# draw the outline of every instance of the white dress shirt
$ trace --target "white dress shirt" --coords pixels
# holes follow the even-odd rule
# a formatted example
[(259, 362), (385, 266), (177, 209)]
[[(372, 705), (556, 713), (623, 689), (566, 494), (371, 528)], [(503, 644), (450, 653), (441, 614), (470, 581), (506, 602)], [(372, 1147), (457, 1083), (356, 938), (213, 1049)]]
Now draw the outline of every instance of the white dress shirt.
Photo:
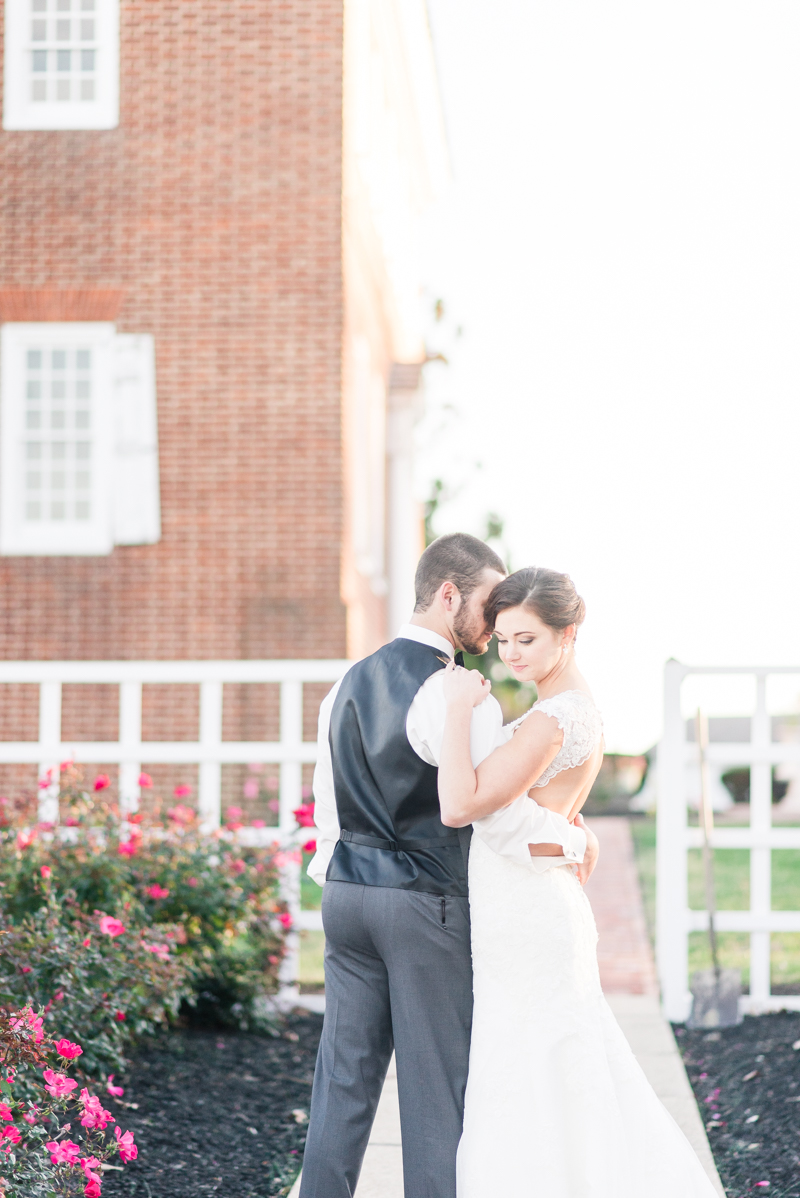
[[(501, 811), (474, 823), (474, 832), (495, 851), (539, 870), (583, 860), (586, 842), (585, 833), (572, 825), (563, 817), (540, 806), (524, 794)], [(313, 782), (318, 849), (308, 868), (308, 875), (320, 885), (324, 884), (326, 874), (340, 831), (335, 798), (329, 736), (331, 710), (341, 683), (341, 679), (321, 702), (318, 725), (318, 753)], [(412, 701), (406, 720), (406, 732), (411, 746), (421, 759), (436, 767), (440, 759), (446, 714), (443, 686), (444, 671), (436, 670), (422, 685)], [(506, 742), (500, 706), (494, 696), (490, 696), (472, 712), (470, 739), (472, 764), (475, 768), (497, 747)], [(421, 626), (406, 624), (398, 631), (398, 638), (413, 640), (439, 650), (444, 656), (453, 657), (454, 649), (448, 640)], [(564, 849), (564, 857), (531, 858), (527, 848), (528, 843), (559, 843)]]

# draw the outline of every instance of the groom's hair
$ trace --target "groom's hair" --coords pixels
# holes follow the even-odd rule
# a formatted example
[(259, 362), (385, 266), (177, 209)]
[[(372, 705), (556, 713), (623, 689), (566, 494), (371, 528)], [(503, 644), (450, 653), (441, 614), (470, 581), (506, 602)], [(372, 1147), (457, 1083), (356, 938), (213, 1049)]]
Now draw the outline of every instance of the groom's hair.
[(466, 600), (480, 583), (485, 570), (490, 569), (506, 575), (506, 567), (500, 558), (486, 543), (471, 535), (462, 533), (443, 535), (426, 548), (419, 561), (415, 577), (415, 612), (424, 612), (430, 607), (437, 592), (444, 582), (451, 582), (456, 586), (462, 599)]

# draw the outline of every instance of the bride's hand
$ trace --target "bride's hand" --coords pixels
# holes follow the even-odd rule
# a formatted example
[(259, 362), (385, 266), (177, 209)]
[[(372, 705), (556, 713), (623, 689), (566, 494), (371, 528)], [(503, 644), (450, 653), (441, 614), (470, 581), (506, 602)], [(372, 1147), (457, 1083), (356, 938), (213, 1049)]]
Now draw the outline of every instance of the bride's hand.
[(447, 705), (468, 705), (472, 707), (480, 705), (491, 692), (491, 683), (478, 670), (468, 670), (460, 666), (456, 666), (452, 660), (447, 666), (444, 672), (444, 695)]

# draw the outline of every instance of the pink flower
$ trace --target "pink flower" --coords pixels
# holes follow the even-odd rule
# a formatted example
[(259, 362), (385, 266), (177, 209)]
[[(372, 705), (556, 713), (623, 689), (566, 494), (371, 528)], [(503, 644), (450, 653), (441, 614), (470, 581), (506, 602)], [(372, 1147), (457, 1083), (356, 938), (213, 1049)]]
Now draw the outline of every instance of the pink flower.
[(22, 851), (29, 847), (34, 843), (37, 833), (35, 828), (27, 831), (21, 831), (17, 834), (16, 841), (16, 846), (18, 850)]
[(132, 838), (125, 842), (120, 842), (118, 846), (118, 854), (124, 856), (132, 857), (136, 854), (138, 847), (138, 842), (133, 838)]
[(265, 820), (259, 819), (255, 819), (251, 821), (251, 827), (256, 828), (262, 828), (266, 826)]
[(315, 839), (311, 839), (304, 843), (302, 847), (304, 852), (311, 853), (315, 853), (317, 848), (317, 842)]
[(277, 814), (280, 810), (280, 803), (278, 799), (275, 799), (268, 801), (267, 806), (270, 811)]
[(165, 944), (146, 944), (143, 946), (145, 950), (158, 956), (162, 960), (169, 960), (169, 946)]
[(186, 797), (192, 793), (192, 787), (189, 785), (179, 785), (174, 788), (173, 793), (176, 798), (181, 797)]
[(21, 966), (20, 968), (20, 972), (24, 974), (26, 974), (32, 971), (32, 967), (28, 966)]
[(58, 990), (53, 996), (53, 1001), (59, 1002), (64, 1000), (65, 994), (63, 990)]
[(114, 1074), (112, 1074), (108, 1077), (106, 1089), (113, 1097), (122, 1097), (125, 1091), (123, 1087), (113, 1085)]
[(293, 922), (291, 914), (288, 912), (282, 912), (278, 917), (279, 921), (283, 926), (283, 927), (288, 929), (292, 927)]
[(85, 947), (89, 947), (91, 942), (91, 937), (88, 937), (84, 939), (82, 943), (84, 948)]
[(105, 774), (100, 774), (95, 779), (93, 785), (95, 791), (99, 791), (103, 789), (107, 788), (112, 784), (109, 776)]
[(46, 774), (39, 780), (38, 785), (40, 789), (48, 789), (52, 783), (53, 775), (53, 768), (47, 770)]
[(66, 826), (73, 827), (79, 826), (80, 821), (74, 817), (70, 817), (65, 820)]
[(246, 865), (244, 861), (240, 859), (236, 859), (229, 862), (231, 868), (234, 873), (238, 874), (244, 871), (246, 867)]
[(246, 799), (254, 799), (258, 797), (259, 789), (259, 782), (257, 778), (253, 777), (250, 777), (245, 780), (243, 787), (243, 794)]
[(66, 1059), (74, 1059), (81, 1055), (83, 1051), (81, 1046), (74, 1042), (71, 1042), (63, 1038), (56, 1043), (55, 1047), (59, 1055)]
[(52, 1141), (45, 1144), (44, 1146), (47, 1151), (51, 1153), (51, 1160), (54, 1165), (59, 1164), (66, 1164), (71, 1166), (77, 1164), (80, 1156), (80, 1149), (79, 1145), (70, 1140)]
[(82, 1089), (80, 1099), (84, 1109), (80, 1122), (82, 1126), (90, 1129), (94, 1128), (105, 1129), (108, 1123), (114, 1123), (115, 1119), (112, 1114), (104, 1109), (99, 1099), (95, 1096), (89, 1095), (88, 1090)]
[(236, 806), (229, 806), (227, 809), (227, 819), (230, 821), (236, 821), (241, 819), (243, 813), (242, 809)]
[(151, 788), (153, 784), (151, 776), (143, 772), (138, 776), (138, 785), (143, 788)]
[(84, 1195), (88, 1198), (100, 1198), (101, 1192), (101, 1179), (98, 1174), (91, 1170), (100, 1167), (101, 1163), (97, 1157), (90, 1157), (88, 1158), (81, 1158), (80, 1165), (84, 1172), (87, 1182), (84, 1188)]
[(199, 883), (197, 877), (191, 877), (187, 880), (187, 884), (192, 887), (197, 887)]
[(40, 867), (40, 874), (43, 879), (48, 879), (51, 877), (52, 871), (51, 867), (44, 865)]
[(314, 803), (305, 803), (293, 811), (296, 821), (300, 827), (314, 827)]
[(19, 1131), (13, 1124), (9, 1124), (0, 1131), (0, 1138), (5, 1138), (14, 1144), (18, 1144), (20, 1142), (21, 1138)]
[(33, 1126), (37, 1124), (37, 1118), (35, 1112), (37, 1108), (34, 1107), (34, 1109), (29, 1110), (22, 1116), (24, 1121)]
[(37, 1017), (32, 1010), (28, 1008), (18, 1013), (17, 1017), (11, 1020), (11, 1029), (17, 1031), (21, 1031), (25, 1029), (26, 1023), (33, 1034), (35, 1044), (41, 1043), (44, 1038), (43, 1023), (42, 1017)]
[(184, 825), (188, 825), (194, 822), (196, 815), (195, 811), (191, 808), (185, 805), (179, 804), (176, 807), (169, 809), (167, 813), (170, 820), (178, 824)]
[(124, 933), (126, 930), (121, 921), (113, 917), (107, 916), (101, 917), (99, 926), (101, 932), (110, 936), (113, 938)]
[(167, 898), (170, 892), (168, 888), (164, 888), (160, 884), (156, 883), (146, 887), (146, 892), (150, 898), (155, 900)]
[(94, 1175), (89, 1179), (87, 1174), (87, 1183), (84, 1188), (84, 1194), (85, 1198), (101, 1198), (101, 1181)]
[(45, 1089), (54, 1097), (59, 1098), (66, 1097), (77, 1087), (78, 1083), (65, 1075), (60, 1073), (55, 1073), (52, 1069), (48, 1069), (42, 1072), (46, 1083)]
[(13, 1120), (13, 1115), (7, 1103), (0, 1103), (0, 1119), (7, 1121)]
[(122, 1133), (118, 1125), (114, 1131), (115, 1136), (117, 1140), (121, 1159), (126, 1162), (136, 1159), (138, 1153), (138, 1149), (134, 1142), (134, 1137), (132, 1132), (128, 1131)]
[(127, 1019), (125, 1013), (120, 1010), (116, 1010), (114, 1017), (117, 1022), (123, 1022)]
[(288, 865), (301, 863), (301, 855), (299, 850), (286, 851), (280, 850), (275, 854), (274, 863), (278, 869), (286, 868)]

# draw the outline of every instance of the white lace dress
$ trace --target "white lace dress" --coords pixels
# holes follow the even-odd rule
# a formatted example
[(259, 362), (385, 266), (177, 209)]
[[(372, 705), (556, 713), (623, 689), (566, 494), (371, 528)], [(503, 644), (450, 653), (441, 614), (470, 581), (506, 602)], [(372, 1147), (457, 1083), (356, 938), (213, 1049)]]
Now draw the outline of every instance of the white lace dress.
[[(482, 840), (479, 820), (472, 839), (469, 868), (475, 1000), (463, 1136), (458, 1151), (458, 1198), (713, 1198), (717, 1195), (689, 1144), (648, 1083), (602, 995), (596, 957), (597, 932), (588, 899), (569, 865), (537, 869), (534, 861), (497, 854)], [(585, 762), (603, 734), (599, 713), (588, 695), (573, 690), (543, 701), (531, 708), (556, 717), (564, 733), (562, 750), (536, 785), (543, 786), (556, 772)], [(525, 795), (515, 803), (536, 803)]]

